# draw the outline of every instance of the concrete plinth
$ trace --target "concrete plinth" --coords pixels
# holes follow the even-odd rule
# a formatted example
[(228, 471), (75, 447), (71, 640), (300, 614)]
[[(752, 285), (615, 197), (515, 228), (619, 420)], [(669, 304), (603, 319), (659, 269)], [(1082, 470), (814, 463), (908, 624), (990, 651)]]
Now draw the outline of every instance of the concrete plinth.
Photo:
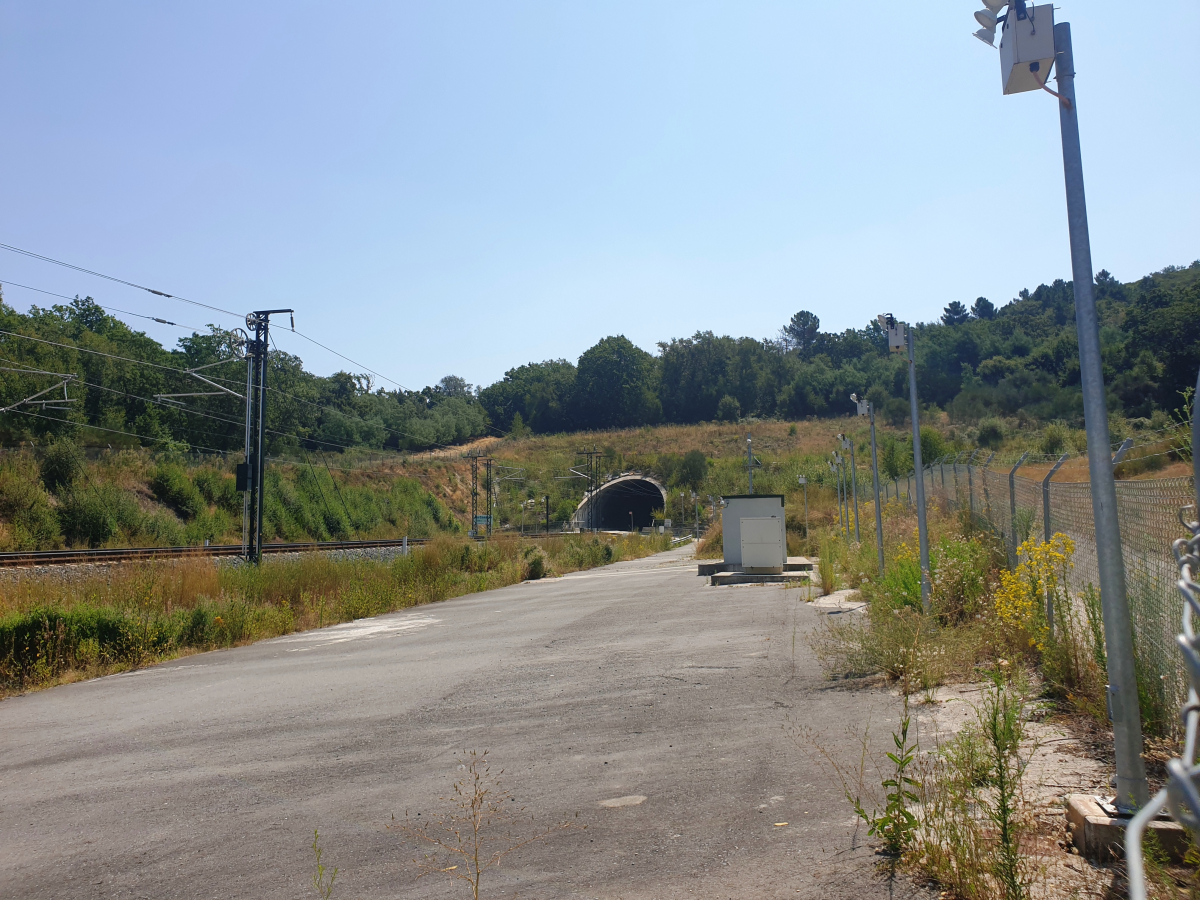
[[(1115, 814), (1115, 810), (1099, 797), (1083, 794), (1072, 794), (1067, 797), (1067, 817), (1073, 843), (1080, 855), (1098, 862), (1106, 862), (1123, 856), (1125, 831), (1130, 819)], [(1163, 850), (1175, 860), (1181, 862), (1190, 845), (1186, 830), (1171, 819), (1158, 818), (1150, 823), (1147, 832), (1156, 834)]]

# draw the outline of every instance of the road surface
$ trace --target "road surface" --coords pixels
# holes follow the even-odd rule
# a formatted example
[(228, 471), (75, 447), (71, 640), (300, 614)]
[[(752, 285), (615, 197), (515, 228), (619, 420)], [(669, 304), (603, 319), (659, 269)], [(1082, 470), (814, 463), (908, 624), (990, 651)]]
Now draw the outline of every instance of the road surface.
[[(885, 879), (835, 780), (813, 747), (788, 737), (792, 726), (809, 726), (828, 751), (858, 758), (851, 730), (873, 722), (873, 734), (885, 737), (896, 717), (895, 700), (882, 692), (844, 690), (824, 680), (804, 638), (825, 614), (777, 586), (709, 587), (681, 550), (239, 648), (193, 656), (139, 671), (16, 697), (0, 703), (0, 898), (289, 898), (317, 896), (311, 885), (313, 831), (320, 828), (325, 864), (339, 867), (336, 898), (470, 897), (465, 885), (442, 875), (417, 879), (416, 845), (389, 823), (443, 813), (465, 749), (487, 750), (515, 804), (542, 825), (568, 821), (577, 827), (520, 849), (484, 875), (482, 896), (544, 898), (868, 898), (927, 896), (906, 882)], [(529, 832), (522, 825), (502, 834), (515, 841)]]

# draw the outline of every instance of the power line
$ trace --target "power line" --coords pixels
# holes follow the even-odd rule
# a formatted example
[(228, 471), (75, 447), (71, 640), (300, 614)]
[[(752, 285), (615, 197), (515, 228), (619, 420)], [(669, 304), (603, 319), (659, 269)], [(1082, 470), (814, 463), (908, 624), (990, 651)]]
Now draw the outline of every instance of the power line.
[(244, 320), (245, 315), (195, 301), (112, 276), (6, 244), (0, 242), (0, 248), (29, 257), (81, 272), (148, 292), (157, 296), (172, 299), (232, 316)]
[[(187, 329), (197, 333), (200, 329), (195, 326), (185, 325), (173, 322), (157, 317), (140, 314), (99, 303), (89, 295), (87, 298), (103, 309), (150, 320), (162, 324)], [(0, 279), (0, 286), (7, 285), (33, 291), (71, 301), (80, 299), (77, 295), (73, 297), (3, 279)]]
[[(143, 440), (161, 443), (170, 442), (169, 438), (157, 438), (80, 422), (71, 420), (45, 416), (13, 409), (9, 411), (19, 414), (64, 424), (68, 424), (83, 428), (88, 428), (100, 431), (134, 437)], [(224, 455), (227, 451), (219, 449), (197, 445), (188, 445), (190, 446)]]

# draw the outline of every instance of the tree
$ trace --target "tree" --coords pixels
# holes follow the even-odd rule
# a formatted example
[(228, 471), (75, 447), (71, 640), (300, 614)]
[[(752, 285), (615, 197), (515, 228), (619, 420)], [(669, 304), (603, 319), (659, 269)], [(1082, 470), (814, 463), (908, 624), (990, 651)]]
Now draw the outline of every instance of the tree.
[(985, 320), (990, 320), (996, 317), (996, 309), (993, 303), (985, 297), (977, 297), (971, 309), (972, 314), (976, 319)]
[(634, 345), (623, 335), (605, 337), (580, 357), (576, 372), (573, 402), (575, 422), (579, 428), (606, 428), (635, 426), (657, 422), (661, 415), (661, 404), (657, 396), (655, 360), (652, 356)]
[(814, 313), (804, 310), (793, 315), (790, 321), (783, 329), (783, 335), (788, 342), (798, 353), (802, 357), (807, 357), (815, 345), (820, 326), (820, 320)]
[(944, 308), (944, 312), (941, 318), (942, 323), (948, 326), (954, 326), (962, 324), (968, 321), (971, 316), (965, 306), (959, 301), (952, 301)]

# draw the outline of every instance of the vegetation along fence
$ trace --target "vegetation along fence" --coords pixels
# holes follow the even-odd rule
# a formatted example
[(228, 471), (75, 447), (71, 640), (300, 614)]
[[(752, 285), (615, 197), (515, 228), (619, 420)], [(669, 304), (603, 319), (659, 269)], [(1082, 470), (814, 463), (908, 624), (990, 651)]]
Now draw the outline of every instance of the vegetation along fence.
[[(1177, 581), (1178, 571), (1171, 544), (1187, 534), (1179, 514), (1195, 497), (1192, 476), (1116, 482), (1119, 523), (1140, 680), (1154, 686), (1161, 702), (1171, 706), (1185, 699), (1188, 681), (1176, 644), (1179, 622)], [(927, 503), (941, 502), (956, 510), (968, 510), (978, 526), (990, 529), (1005, 542), (1012, 564), (1016, 562), (1016, 548), (1027, 539), (1044, 540), (1060, 532), (1075, 542), (1074, 565), (1069, 575), (1071, 593), (1079, 598), (1089, 586), (1098, 589), (1099, 581), (1090, 483), (1052, 482), (1057, 466), (1037, 479), (1024, 476), (1009, 465), (1004, 468), (940, 461), (925, 469)], [(908, 502), (915, 489), (913, 476), (885, 486), (888, 497)]]

